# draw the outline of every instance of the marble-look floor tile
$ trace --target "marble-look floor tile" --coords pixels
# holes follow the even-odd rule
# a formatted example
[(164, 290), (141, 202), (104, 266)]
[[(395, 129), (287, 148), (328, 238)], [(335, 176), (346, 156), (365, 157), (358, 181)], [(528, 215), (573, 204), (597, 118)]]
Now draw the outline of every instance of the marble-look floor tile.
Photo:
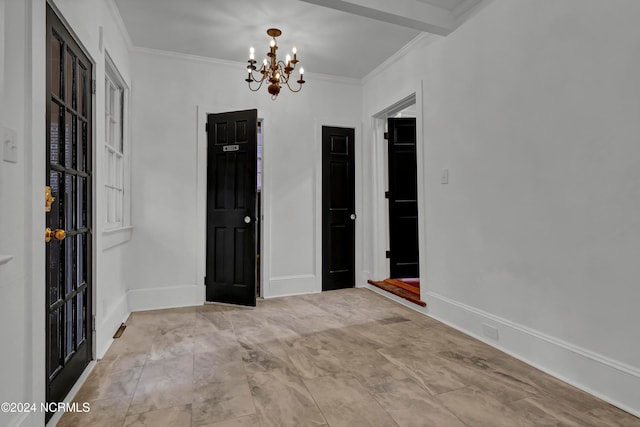
[(196, 314), (194, 330), (194, 336), (199, 336), (208, 335), (215, 332), (220, 331), (232, 330), (233, 327), (230, 320), (227, 317), (224, 312), (197, 312)]
[(289, 367), (290, 363), (285, 346), (277, 340), (265, 341), (251, 337), (242, 336), (238, 338), (238, 343), (241, 345), (244, 352), (243, 359), (245, 363), (245, 367), (248, 373), (278, 369), (284, 369)]
[(217, 358), (215, 354), (203, 353), (195, 356), (196, 359), (193, 377), (194, 385), (198, 387), (216, 383), (226, 383), (241, 378), (246, 377), (245, 367), (243, 361), (235, 361), (225, 362)]
[(212, 383), (200, 385), (194, 388), (192, 408), (192, 425), (195, 427), (231, 419), (242, 417), (248, 415), (255, 414), (255, 409), (251, 392), (246, 376), (223, 383)]
[(113, 352), (104, 358), (100, 360), (100, 363), (107, 365), (112, 373), (129, 370), (134, 368), (143, 367), (145, 364), (148, 357), (148, 351), (143, 351), (135, 350), (133, 351), (117, 353)]
[(132, 396), (137, 386), (143, 367), (138, 367), (113, 373), (107, 370), (101, 372), (97, 365), (92, 373), (77, 393), (76, 397), (79, 401), (88, 402), (104, 399), (113, 398), (119, 398), (125, 396)]
[(124, 427), (191, 427), (191, 405), (190, 405), (176, 406), (164, 409), (155, 410), (143, 413), (130, 415), (126, 417)]
[[(126, 413), (132, 397), (128, 397), (120, 397), (95, 401), (90, 403), (90, 408), (89, 412), (65, 413), (58, 422), (57, 427), (76, 427), (80, 426), (103, 427), (122, 427), (124, 422)], [(84, 401), (75, 399), (76, 402), (84, 403)]]
[[(230, 329), (223, 330), (212, 331), (206, 334), (202, 334), (198, 336), (194, 343), (194, 352), (198, 353), (202, 352), (215, 353), (223, 360), (228, 357), (232, 356), (231, 352), (239, 352), (240, 348), (238, 344), (236, 334)], [(238, 353), (234, 356), (240, 356)]]
[(296, 370), (302, 378), (314, 378), (343, 372), (343, 368), (339, 357), (327, 350), (322, 348), (316, 348), (314, 341), (316, 337), (308, 337), (289, 343), (286, 349), (288, 358), (292, 368)]
[(376, 366), (370, 365), (351, 366), (345, 369), (345, 373), (347, 373), (358, 379), (362, 385), (370, 391), (374, 390), (379, 386), (394, 380), (402, 380), (411, 378), (411, 376), (405, 371), (386, 361)]
[(594, 409), (583, 414), (583, 417), (589, 424), (596, 425), (603, 427), (640, 427), (640, 419), (611, 405), (607, 405), (607, 407), (605, 408)]
[(327, 423), (316, 403), (303, 382), (296, 374), (286, 369), (274, 369), (266, 371), (259, 371), (249, 375), (249, 382), (261, 426), (283, 427), (288, 426), (294, 427), (301, 426), (319, 426)]
[(328, 376), (314, 379), (306, 379), (305, 383), (330, 426), (343, 426), (348, 427), (356, 425), (365, 426), (398, 426), (356, 378), (349, 376)]
[(191, 403), (193, 399), (194, 387), (192, 377), (190, 374), (187, 378), (165, 378), (155, 379), (152, 381), (140, 382), (136, 390), (128, 411), (128, 415), (140, 413), (182, 405)]
[(373, 395), (377, 401), (400, 427), (420, 427), (424, 426), (437, 427), (466, 427), (463, 423), (440, 402), (411, 379), (395, 380), (377, 386)]
[(394, 348), (386, 348), (378, 350), (389, 362), (401, 369), (417, 381), (423, 387), (433, 395), (463, 388), (466, 386), (465, 379), (460, 377), (445, 361), (430, 354), (421, 352), (420, 350), (410, 345), (405, 345)]
[(204, 425), (199, 427), (260, 427), (257, 415), (249, 415), (218, 422)]
[(134, 425), (173, 425), (177, 427), (284, 426), (388, 426), (492, 426), (555, 426), (640, 427), (640, 420), (462, 333), (366, 289), (346, 289), (318, 294), (260, 300), (253, 309), (215, 304), (175, 309), (131, 313), (124, 334), (113, 342), (102, 360), (98, 361), (73, 401), (92, 404), (90, 414), (64, 414), (59, 426), (121, 427), (126, 423)]
[(521, 416), (530, 421), (536, 426), (551, 426), (582, 427), (588, 425), (585, 420), (579, 418), (577, 413), (572, 413), (561, 408), (551, 402), (546, 401), (546, 399), (538, 397), (531, 397), (506, 404)]
[(447, 362), (447, 367), (457, 374), (468, 385), (473, 386), (486, 392), (500, 401), (505, 402), (515, 401), (529, 397), (537, 394), (537, 389), (525, 379), (519, 379), (503, 369), (492, 360), (488, 360), (469, 353), (464, 349), (460, 349), (437, 353), (434, 357), (440, 357)]
[(169, 334), (157, 335), (152, 345), (149, 354), (148, 360), (155, 360), (170, 359), (187, 355), (192, 355), (194, 351), (194, 338), (191, 336), (186, 336), (179, 334)]
[(533, 427), (536, 425), (532, 422), (486, 393), (472, 387), (465, 387), (465, 388), (438, 395), (436, 398), (459, 419), (464, 423), (470, 426), (479, 427)]
[(192, 355), (185, 355), (174, 358), (155, 360), (150, 360), (144, 365), (140, 380), (141, 383), (151, 382), (164, 379), (177, 380), (192, 379), (194, 368), (194, 359)]

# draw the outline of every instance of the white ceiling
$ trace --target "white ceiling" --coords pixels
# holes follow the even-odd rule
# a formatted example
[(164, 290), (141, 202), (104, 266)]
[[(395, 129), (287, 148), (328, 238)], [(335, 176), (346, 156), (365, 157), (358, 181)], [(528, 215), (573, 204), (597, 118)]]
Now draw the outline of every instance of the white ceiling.
[(249, 46), (255, 47), (258, 62), (268, 50), (269, 37), (265, 34), (267, 29), (273, 27), (280, 28), (284, 33), (278, 38), (279, 54), (284, 55), (295, 44), (298, 49), (298, 57), (307, 72), (360, 79), (420, 34), (427, 31), (445, 36), (459, 25), (458, 18), (468, 9), (478, 4), (480, 0), (229, 0), (114, 0), (135, 47), (155, 49), (239, 62), (247, 61)]

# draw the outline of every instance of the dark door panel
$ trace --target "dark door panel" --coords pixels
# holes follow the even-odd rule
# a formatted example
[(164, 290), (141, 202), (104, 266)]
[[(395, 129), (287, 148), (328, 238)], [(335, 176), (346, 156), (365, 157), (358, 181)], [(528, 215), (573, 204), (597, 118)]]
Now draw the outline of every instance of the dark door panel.
[(256, 306), (256, 241), (255, 236), (256, 214), (256, 186), (257, 110), (242, 111), (208, 115), (207, 130), (208, 148), (207, 196), (206, 301), (252, 306)]
[(47, 382), (46, 397), (48, 402), (61, 402), (92, 359), (92, 332), (90, 327), (92, 316), (91, 260), (92, 182), (91, 160), (92, 156), (92, 107), (91, 94), (92, 64), (85, 53), (50, 7), (47, 6), (47, 61), (46, 168), (46, 184), (53, 199), (46, 216), (46, 225), (49, 231), (46, 246), (46, 361)]
[(355, 283), (355, 187), (354, 164), (354, 130), (345, 128), (322, 127), (322, 144), (323, 168), (322, 172), (323, 202), (322, 213), (323, 219), (322, 262), (322, 291), (353, 287)]
[(389, 118), (388, 123), (389, 138), (388, 145), (389, 197), (390, 264), (390, 278), (412, 278), (419, 277), (417, 180), (416, 143), (416, 131), (415, 118)]

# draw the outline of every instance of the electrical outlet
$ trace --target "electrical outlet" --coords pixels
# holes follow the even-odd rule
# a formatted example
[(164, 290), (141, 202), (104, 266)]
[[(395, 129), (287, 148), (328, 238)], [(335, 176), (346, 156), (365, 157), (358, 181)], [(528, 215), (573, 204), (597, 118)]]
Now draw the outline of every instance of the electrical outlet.
[(483, 335), (493, 340), (498, 341), (499, 337), (498, 330), (496, 327), (491, 326), (487, 324), (482, 324)]

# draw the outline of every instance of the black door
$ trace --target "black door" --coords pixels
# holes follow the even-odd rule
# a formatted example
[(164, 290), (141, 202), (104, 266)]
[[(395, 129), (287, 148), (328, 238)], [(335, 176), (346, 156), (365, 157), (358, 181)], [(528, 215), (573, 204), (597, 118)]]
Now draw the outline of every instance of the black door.
[(47, 193), (52, 196), (46, 217), (46, 352), (47, 383), (46, 398), (48, 402), (61, 402), (92, 358), (92, 332), (90, 327), (92, 315), (91, 279), (92, 239), (91, 230), (92, 102), (91, 95), (92, 65), (84, 51), (72, 37), (51, 8), (47, 6), (47, 76), (46, 80), (47, 96), (47, 116), (46, 179)]
[(256, 185), (257, 109), (219, 114), (209, 114), (207, 122), (208, 165), (207, 174), (207, 215), (206, 276), (205, 280), (207, 301), (252, 306), (256, 306), (256, 256), (257, 252), (255, 234), (256, 208)]
[(390, 257), (390, 278), (419, 278), (418, 223), (416, 140), (416, 123), (415, 118), (389, 118), (388, 123), (389, 138), (388, 146), (389, 203)]
[(354, 152), (354, 129), (331, 127), (323, 126), (322, 131), (322, 262), (322, 291), (355, 287), (355, 199)]

